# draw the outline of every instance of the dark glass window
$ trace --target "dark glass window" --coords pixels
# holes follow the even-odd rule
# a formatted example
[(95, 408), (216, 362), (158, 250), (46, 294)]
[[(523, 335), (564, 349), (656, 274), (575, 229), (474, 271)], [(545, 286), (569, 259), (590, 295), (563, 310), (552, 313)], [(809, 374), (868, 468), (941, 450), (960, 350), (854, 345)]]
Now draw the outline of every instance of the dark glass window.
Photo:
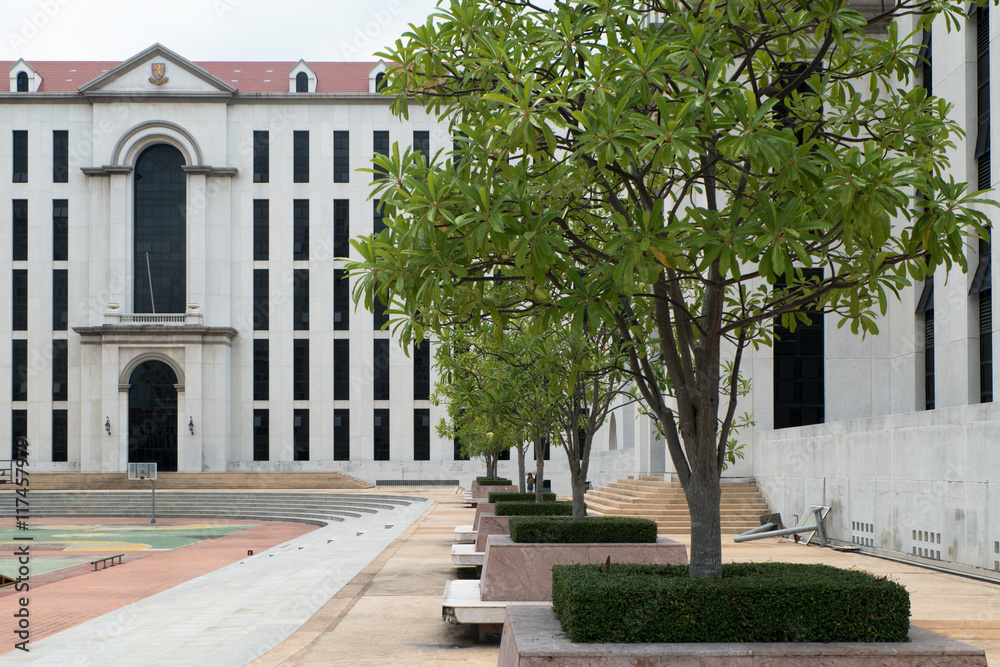
[(24, 183), (28, 182), (28, 132), (25, 130), (13, 130), (13, 141), (12, 182), (17, 183)]
[(309, 434), (309, 409), (295, 409), (293, 419), (293, 459), (296, 461), (307, 461), (310, 459)]
[(990, 149), (990, 81), (989, 61), (990, 57), (989, 40), (989, 9), (980, 7), (975, 13), (977, 26), (977, 115), (978, 121), (975, 157), (977, 159), (978, 185), (979, 189), (989, 189), (991, 180)]
[(925, 395), (925, 410), (933, 410), (935, 407), (935, 383), (934, 379), (935, 373), (934, 327), (934, 310), (932, 308), (924, 312), (924, 345), (925, 343), (924, 356), (925, 366), (924, 373)]
[(303, 72), (299, 72), (296, 76), (296, 92), (299, 93), (309, 92), (309, 82), (307, 73)]
[(28, 353), (27, 340), (21, 339), (14, 339), (12, 343), (12, 401), (28, 401)]
[(253, 131), (253, 181), (256, 183), (265, 183), (269, 182), (269, 131)]
[(980, 401), (984, 403), (993, 401), (992, 344), (992, 290), (988, 289), (979, 293), (979, 309), (980, 325), (979, 329), (980, 347)]
[(334, 460), (341, 461), (346, 461), (350, 460), (350, 436), (349, 409), (334, 409), (334, 428), (333, 432), (334, 448)]
[(374, 409), (374, 460), (379, 461), (390, 461), (389, 413), (389, 409)]
[(253, 453), (254, 461), (269, 461), (269, 409), (254, 409), (253, 414)]
[(293, 131), (293, 181), (297, 183), (309, 183), (309, 131)]
[(384, 221), (384, 209), (379, 199), (374, 199), (373, 204), (373, 233), (379, 233), (387, 228)]
[(12, 204), (12, 259), (15, 261), (26, 261), (28, 258), (28, 200), (24, 199), (13, 199)]
[(29, 78), (27, 72), (22, 71), (17, 74), (16, 83), (16, 92), (29, 92)]
[(269, 400), (269, 339), (254, 339), (253, 344), (253, 400), (258, 401), (264, 401)]
[(136, 313), (185, 313), (186, 307), (186, 175), (183, 170), (184, 158), (178, 149), (165, 144), (158, 144), (145, 149), (137, 160), (134, 175), (134, 291), (134, 307)]
[(334, 330), (349, 330), (350, 301), (350, 286), (348, 272), (343, 269), (334, 269), (333, 302), (333, 306)]
[(334, 339), (334, 375), (333, 380), (334, 400), (349, 400), (350, 396), (350, 355), (349, 340), (343, 339)]
[(56, 339), (52, 341), (52, 401), (64, 401), (68, 400), (68, 341), (64, 339)]
[(12, 410), (11, 425), (11, 431), (12, 435), (11, 448), (12, 458), (15, 459), (26, 456), (28, 452), (19, 452), (17, 445), (18, 438), (23, 438), (27, 441), (27, 410), (21, 409)]
[(933, 56), (932, 34), (930, 30), (924, 30), (922, 36), (922, 47), (919, 53), (922, 59), (922, 85), (925, 89), (928, 96), (932, 95), (933, 67)]
[(334, 131), (333, 181), (336, 183), (345, 183), (349, 182), (349, 131)]
[(377, 339), (373, 341), (374, 345), (373, 356), (373, 369), (374, 373), (373, 386), (373, 400), (388, 400), (390, 397), (390, 366), (389, 339)]
[(253, 202), (253, 223), (254, 233), (253, 237), (254, 249), (253, 260), (265, 261), (269, 259), (269, 200), (265, 199), (255, 199)]
[[(780, 319), (776, 319), (774, 325), (775, 341), (773, 346), (774, 362), (774, 429), (823, 423), (825, 402), (824, 396), (825, 378), (824, 349), (824, 317), (820, 314), (812, 314), (809, 324), (799, 323), (793, 333), (781, 325)], [(819, 272), (807, 270), (804, 275), (820, 277)]]
[(425, 160), (429, 160), (430, 158), (429, 131), (414, 131), (413, 136), (413, 150), (420, 153), (424, 156)]
[(309, 199), (295, 199), (293, 202), (293, 260), (309, 260)]
[(267, 330), (269, 327), (269, 277), (267, 269), (254, 269), (253, 276), (253, 326), (254, 330)]
[(66, 462), (68, 459), (68, 412), (64, 409), (54, 409), (52, 412), (52, 462)]
[(53, 260), (57, 261), (68, 260), (68, 200), (64, 199), (55, 199), (53, 202), (52, 217), (53, 227)]
[(295, 339), (293, 342), (293, 400), (309, 400), (309, 339)]
[(65, 269), (53, 269), (53, 321), (52, 328), (56, 331), (64, 331), (68, 329), (68, 271)]
[(375, 88), (376, 92), (380, 92), (384, 89), (386, 84), (385, 80), (385, 76), (384, 72), (378, 72), (375, 77)]
[(413, 456), (415, 461), (426, 461), (430, 460), (430, 413), (429, 409), (414, 409), (414, 451)]
[(68, 183), (68, 131), (64, 130), (53, 130), (53, 183)]
[(336, 199), (334, 202), (334, 256), (345, 258), (350, 254), (349, 207), (349, 200), (345, 199)]
[(374, 330), (381, 330), (389, 321), (389, 316), (387, 312), (387, 307), (382, 302), (382, 297), (376, 295), (373, 299), (373, 326)]
[(14, 269), (12, 277), (12, 330), (17, 331), (26, 331), (28, 322), (28, 273), (26, 269)]
[(415, 345), (413, 353), (413, 371), (414, 375), (413, 390), (413, 396), (414, 400), (428, 400), (430, 397), (430, 367), (431, 363), (430, 346), (430, 342), (426, 339)]
[(460, 168), (462, 162), (467, 136), (464, 132), (458, 132), (453, 138), (453, 152), (452, 156), (453, 160), (453, 168), (457, 170)]
[(293, 330), (309, 330), (309, 269), (295, 269), (293, 273)]
[(463, 454), (461, 450), (461, 442), (458, 437), (454, 437), (453, 441), (453, 445), (454, 449), (453, 456), (454, 460), (461, 461), (470, 460), (469, 456)]
[[(374, 131), (373, 136), (373, 149), (374, 153), (388, 156), (390, 148), (389, 141), (389, 131)], [(384, 168), (376, 166), (373, 176), (373, 180), (377, 180), (388, 173)]]

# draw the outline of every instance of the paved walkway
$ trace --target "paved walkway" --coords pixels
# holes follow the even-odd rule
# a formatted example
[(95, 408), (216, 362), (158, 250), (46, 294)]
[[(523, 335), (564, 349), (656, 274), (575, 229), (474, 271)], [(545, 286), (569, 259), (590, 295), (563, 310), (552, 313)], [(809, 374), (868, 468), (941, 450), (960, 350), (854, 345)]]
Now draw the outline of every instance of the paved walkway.
[[(455, 490), (429, 487), (400, 490), (406, 495), (428, 497), (438, 501), (401, 512), (393, 529), (385, 529), (385, 512), (372, 518), (377, 525), (360, 537), (352, 533), (314, 539), (327, 527), (297, 538), (266, 553), (236, 563), (33, 644), (31, 655), (3, 655), (0, 663), (55, 665), (250, 665), (254, 667), (330, 665), (497, 665), (498, 645), (478, 644), (475, 630), (450, 625), (441, 621), (441, 594), (446, 580), (473, 574), (451, 567), (449, 554), (455, 525), (472, 523), (473, 513)], [(990, 663), (1000, 667), (1000, 586), (871, 557), (766, 540), (737, 546), (725, 537), (724, 556), (727, 560), (822, 562), (842, 567), (856, 567), (897, 579), (910, 590), (913, 623), (985, 649)], [(271, 559), (272, 567), (250, 567)]]

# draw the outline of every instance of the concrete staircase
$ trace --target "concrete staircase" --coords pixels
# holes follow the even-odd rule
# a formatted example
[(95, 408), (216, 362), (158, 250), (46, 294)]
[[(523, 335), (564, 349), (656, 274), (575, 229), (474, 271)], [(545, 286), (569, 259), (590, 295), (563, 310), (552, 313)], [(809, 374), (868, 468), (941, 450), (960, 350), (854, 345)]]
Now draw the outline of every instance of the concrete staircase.
[[(690, 521), (688, 507), (680, 482), (665, 482), (661, 477), (641, 477), (637, 479), (625, 479), (587, 492), (585, 498), (589, 513), (607, 516), (629, 516), (647, 518), (657, 521), (659, 534), (682, 534), (690, 532)], [(760, 525), (759, 517), (771, 512), (754, 482), (722, 482), (721, 527), (723, 534), (738, 534)]]
[[(372, 485), (356, 478), (338, 472), (258, 472), (241, 471), (218, 473), (203, 472), (197, 473), (166, 472), (157, 474), (156, 490), (266, 490), (271, 489), (294, 490), (329, 490), (370, 489)], [(30, 490), (150, 490), (150, 481), (129, 481), (126, 473), (30, 473)]]

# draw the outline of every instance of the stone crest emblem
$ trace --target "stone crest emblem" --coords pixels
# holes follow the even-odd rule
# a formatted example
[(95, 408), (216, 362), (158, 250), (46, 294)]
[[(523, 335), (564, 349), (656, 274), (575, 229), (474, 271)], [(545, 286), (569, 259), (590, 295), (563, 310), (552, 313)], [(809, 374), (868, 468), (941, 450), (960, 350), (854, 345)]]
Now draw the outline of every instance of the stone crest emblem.
[(151, 71), (152, 75), (149, 80), (152, 83), (156, 85), (166, 84), (169, 79), (165, 76), (166, 68), (165, 63), (151, 63)]

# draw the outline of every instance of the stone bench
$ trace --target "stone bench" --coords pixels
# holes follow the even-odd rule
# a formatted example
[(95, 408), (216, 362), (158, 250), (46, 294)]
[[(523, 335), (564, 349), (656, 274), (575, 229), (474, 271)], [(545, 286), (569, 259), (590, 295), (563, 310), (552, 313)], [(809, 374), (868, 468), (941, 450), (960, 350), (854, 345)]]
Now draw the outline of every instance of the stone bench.
[(455, 527), (454, 539), (455, 543), (462, 544), (471, 544), (475, 542), (477, 533), (471, 525), (463, 525)]
[(451, 549), (451, 560), (453, 565), (458, 566), (474, 566), (481, 567), (484, 561), (485, 553), (476, 551), (474, 544), (454, 544)]
[(753, 667), (763, 665), (778, 667), (814, 666), (867, 667), (874, 665), (881, 667), (987, 667), (985, 651), (911, 625), (908, 643), (646, 643), (635, 644), (617, 643), (598, 644), (572, 643), (565, 636), (551, 607), (517, 603), (507, 606), (498, 661), (498, 667), (536, 667), (547, 666), (574, 667), (642, 665), (646, 667), (666, 667), (670, 665), (710, 665), (714, 667)]

